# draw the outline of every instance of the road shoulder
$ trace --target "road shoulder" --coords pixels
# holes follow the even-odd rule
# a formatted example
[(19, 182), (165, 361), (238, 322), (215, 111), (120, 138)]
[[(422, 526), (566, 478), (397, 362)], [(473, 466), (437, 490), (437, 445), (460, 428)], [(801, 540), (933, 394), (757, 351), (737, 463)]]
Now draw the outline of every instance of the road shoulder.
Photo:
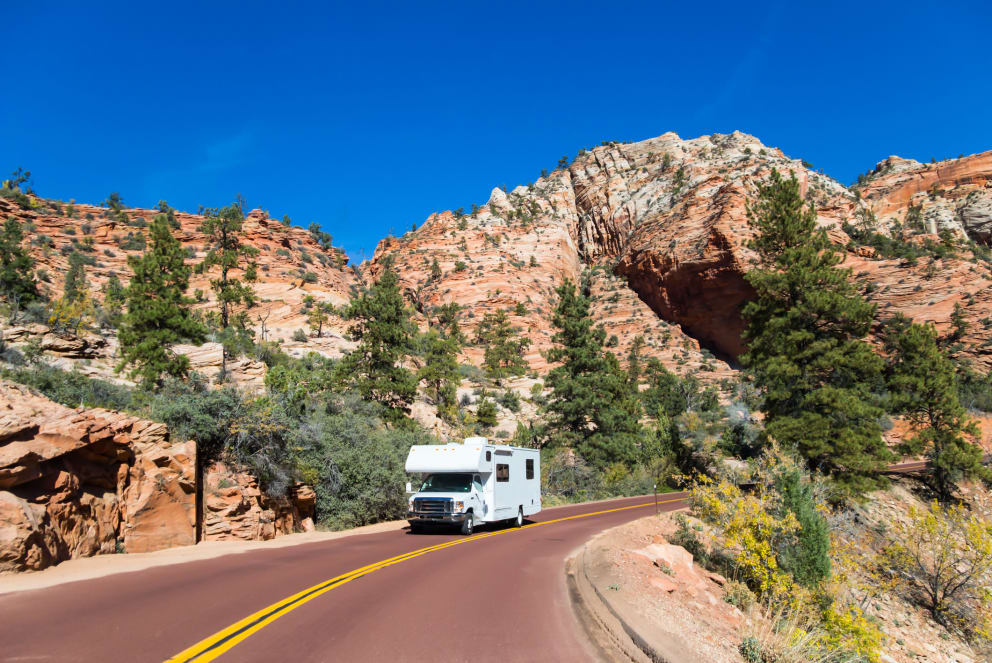
[[(746, 618), (735, 608), (722, 600), (722, 579), (693, 564), (684, 549), (669, 545), (663, 535), (672, 529), (670, 515), (650, 516), (601, 532), (575, 552), (566, 562), (566, 578), (576, 618), (603, 660), (609, 663), (645, 663), (656, 662), (703, 663), (740, 660), (737, 650), (740, 628)], [(662, 570), (666, 566), (672, 570), (671, 574)]]

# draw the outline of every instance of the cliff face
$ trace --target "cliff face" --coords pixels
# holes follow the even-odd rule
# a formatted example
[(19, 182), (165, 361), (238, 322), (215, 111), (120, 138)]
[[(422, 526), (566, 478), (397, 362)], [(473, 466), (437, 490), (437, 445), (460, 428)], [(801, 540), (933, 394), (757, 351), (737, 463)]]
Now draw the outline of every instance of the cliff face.
[[(366, 272), (374, 279), (387, 255), (396, 267), (410, 299), (424, 315), (438, 304), (454, 301), (467, 308), (461, 321), (471, 330), (487, 311), (524, 304), (525, 313), (512, 319), (533, 342), (527, 358), (535, 371), (546, 369), (543, 353), (550, 345), (554, 289), (565, 277), (577, 282), (590, 275), (596, 318), (619, 342), (611, 347), (622, 358), (637, 334), (649, 340), (645, 350), (679, 372), (696, 369), (705, 380), (725, 378), (742, 349), (740, 308), (753, 293), (745, 278), (754, 256), (746, 246), (753, 233), (747, 219), (746, 204), (773, 168), (799, 179), (803, 193), (815, 203), (818, 217), (870, 299), (879, 304), (879, 321), (897, 312), (947, 328), (955, 302), (965, 306), (969, 327), (963, 352), (985, 371), (991, 366), (985, 320), (990, 296), (989, 266), (965, 248), (934, 262), (881, 259), (871, 247), (853, 245), (841, 228), (872, 209), (882, 220), (877, 230), (887, 236), (897, 232), (886, 219), (904, 218), (912, 205), (921, 204), (926, 218), (952, 215), (961, 239), (988, 243), (992, 220), (992, 152), (927, 166), (896, 158), (858, 194), (841, 184), (743, 133), (684, 140), (671, 133), (639, 143), (609, 143), (580, 153), (570, 166), (510, 192), (494, 189), (487, 204), (462, 217), (447, 212), (432, 215), (420, 229), (381, 242)], [(602, 293), (596, 283), (597, 265), (620, 279)], [(435, 259), (443, 272), (439, 279), (430, 278), (430, 267)], [(478, 361), (481, 352), (469, 347), (467, 357)]]

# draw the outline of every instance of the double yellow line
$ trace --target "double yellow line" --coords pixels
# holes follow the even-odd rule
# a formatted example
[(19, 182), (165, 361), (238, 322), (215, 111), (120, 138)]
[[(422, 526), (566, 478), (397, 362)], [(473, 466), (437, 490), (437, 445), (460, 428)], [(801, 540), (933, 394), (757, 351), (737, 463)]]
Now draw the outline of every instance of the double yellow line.
[[(528, 524), (520, 528), (498, 530), (451, 541), (402, 554), (353, 570), (303, 590), (281, 601), (270, 605), (200, 641), (167, 660), (166, 663), (199, 663), (213, 660), (270, 623), (325, 593), (351, 581), (386, 567), (433, 552), (454, 546), (490, 537), (540, 526), (571, 520), (656, 505), (654, 501), (647, 503), (620, 507)], [(658, 501), (659, 505), (683, 500), (684, 496)]]

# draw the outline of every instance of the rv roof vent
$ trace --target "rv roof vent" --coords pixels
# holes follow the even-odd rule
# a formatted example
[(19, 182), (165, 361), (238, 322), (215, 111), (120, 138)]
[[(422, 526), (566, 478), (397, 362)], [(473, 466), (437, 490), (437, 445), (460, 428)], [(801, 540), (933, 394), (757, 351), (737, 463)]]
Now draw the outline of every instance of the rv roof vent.
[(464, 445), (476, 444), (483, 445), (488, 444), (488, 439), (484, 437), (467, 437), (464, 441)]

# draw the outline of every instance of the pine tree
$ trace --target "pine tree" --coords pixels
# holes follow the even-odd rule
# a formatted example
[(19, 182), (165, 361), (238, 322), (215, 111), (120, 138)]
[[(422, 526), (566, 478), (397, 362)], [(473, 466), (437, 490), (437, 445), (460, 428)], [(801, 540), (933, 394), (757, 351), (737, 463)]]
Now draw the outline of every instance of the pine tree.
[[(208, 253), (197, 268), (197, 272), (205, 272), (217, 265), (220, 269), (220, 277), (210, 281), (220, 307), (221, 342), (224, 346), (222, 357), (222, 374), (226, 373), (226, 361), (229, 356), (235, 356), (240, 346), (244, 345), (247, 329), (246, 316), (235, 316), (233, 322), (237, 328), (229, 332), (232, 323), (231, 308), (241, 305), (249, 309), (255, 304), (254, 291), (249, 284), (257, 280), (257, 266), (254, 259), (259, 253), (258, 249), (244, 243), (242, 238), (244, 218), (243, 202), (239, 196), (239, 201), (218, 210), (205, 210), (205, 218), (199, 230), (207, 235), (210, 241)], [(244, 282), (230, 274), (236, 269), (243, 269)]]
[(639, 335), (634, 338), (628, 353), (627, 364), (627, 380), (632, 392), (636, 395), (639, 394), (643, 369), (641, 361), (641, 352), (645, 343), (643, 336)]
[(36, 300), (40, 297), (32, 270), (35, 263), (22, 246), (23, 236), (21, 225), (12, 217), (5, 221), (0, 238), (0, 294), (10, 305), (10, 316), (12, 322), (19, 307)]
[(380, 403), (386, 407), (388, 416), (394, 420), (400, 420), (407, 413), (416, 393), (417, 379), (415, 374), (400, 364), (401, 360), (411, 352), (416, 330), (399, 289), (397, 276), (388, 266), (378, 282), (366, 293), (352, 300), (343, 313), (343, 317), (354, 322), (348, 331), (359, 346), (344, 356), (338, 365), (340, 378), (343, 383), (355, 389), (364, 399)]
[(438, 262), (436, 256), (432, 262), (430, 269), (430, 281), (435, 283), (441, 280), (443, 274), (440, 266)]
[(462, 307), (453, 301), (439, 306), (434, 309), (434, 314), (437, 320), (437, 326), (442, 337), (454, 339), (458, 343), (459, 347), (465, 344), (467, 340), (460, 328), (458, 320)]
[(485, 430), (490, 430), (498, 424), (498, 411), (495, 403), (489, 396), (487, 392), (483, 392), (480, 396), (477, 407), (476, 414), (476, 419), (480, 426)]
[(163, 376), (183, 377), (189, 372), (189, 359), (185, 356), (176, 354), (170, 347), (174, 344), (184, 342), (199, 344), (205, 340), (205, 330), (192, 313), (193, 300), (186, 297), (191, 270), (184, 262), (185, 254), (181, 243), (172, 236), (168, 215), (158, 214), (150, 226), (150, 246), (142, 256), (130, 256), (127, 262), (133, 274), (125, 293), (127, 309), (120, 326), (119, 336), (122, 358), (117, 367), (118, 371), (130, 366), (129, 376), (141, 379), (142, 387), (152, 389), (161, 385)]
[(523, 353), (530, 344), (530, 339), (519, 336), (518, 331), (512, 327), (505, 310), (499, 310), (485, 315), (476, 332), (476, 342), (485, 345), (483, 364), (487, 375), (498, 383), (507, 376), (522, 375), (527, 371), (528, 365)]
[(437, 406), (439, 416), (446, 421), (453, 422), (456, 414), (456, 402), (457, 386), (460, 380), (457, 356), (461, 345), (456, 338), (444, 337), (435, 329), (431, 329), (424, 335), (422, 342), (424, 349), (424, 364), (417, 373), (417, 380), (426, 383), (426, 390)]
[(817, 508), (812, 483), (803, 481), (803, 473), (796, 467), (778, 474), (775, 478), (775, 488), (781, 497), (783, 510), (791, 511), (795, 516), (800, 526), (795, 540), (786, 542), (777, 553), (777, 559), (781, 567), (792, 575), (801, 585), (811, 588), (815, 587), (829, 576), (831, 571), (830, 550), (830, 533), (827, 521)]
[(747, 207), (748, 218), (758, 233), (751, 246), (758, 253), (758, 267), (746, 275), (757, 296), (743, 308), (748, 348), (741, 360), (754, 376), (755, 385), (763, 391), (766, 433), (787, 447), (796, 448), (814, 470), (828, 473), (849, 492), (859, 492), (882, 483), (879, 473), (892, 457), (881, 437), (879, 419), (883, 413), (871, 391), (880, 381), (882, 361), (863, 340), (871, 325), (875, 308), (860, 296), (849, 282), (849, 271), (837, 267), (843, 258), (833, 251), (824, 230), (817, 227), (815, 210), (803, 203), (796, 178), (784, 179), (773, 169), (770, 183), (759, 186), (759, 198)]
[(121, 323), (123, 307), (126, 303), (126, 294), (125, 289), (116, 275), (112, 274), (101, 290), (103, 294), (103, 301), (102, 306), (104, 318), (104, 324), (111, 327), (116, 327)]
[(549, 371), (545, 384), (554, 389), (544, 410), (548, 416), (547, 429), (552, 444), (571, 446), (590, 463), (602, 468), (618, 462), (631, 464), (640, 459), (643, 432), (639, 422), (640, 406), (628, 388), (627, 377), (613, 354), (604, 351), (605, 333), (601, 327), (593, 327), (589, 299), (578, 292), (571, 281), (567, 280), (557, 290), (559, 302), (554, 314), (553, 323), (558, 330), (552, 339), (556, 345), (547, 353), (548, 361), (561, 364)]
[(982, 464), (983, 450), (967, 438), (980, 436), (980, 432), (959, 402), (954, 363), (940, 350), (938, 335), (933, 326), (913, 323), (900, 315), (887, 323), (884, 334), (885, 346), (890, 357), (887, 378), (895, 412), (904, 415), (912, 428), (912, 436), (903, 442), (899, 451), (913, 455), (924, 454), (930, 464), (929, 483), (942, 500), (947, 501), (953, 497), (957, 481), (965, 477), (989, 477), (989, 472)]
[(315, 334), (317, 338), (321, 337), (323, 325), (327, 323), (329, 319), (329, 314), (332, 307), (326, 302), (320, 302), (312, 305), (307, 315), (309, 327)]
[(75, 251), (69, 254), (69, 268), (66, 273), (63, 290), (63, 298), (68, 302), (75, 302), (81, 299), (84, 295), (88, 287), (85, 271), (84, 257), (80, 252)]

